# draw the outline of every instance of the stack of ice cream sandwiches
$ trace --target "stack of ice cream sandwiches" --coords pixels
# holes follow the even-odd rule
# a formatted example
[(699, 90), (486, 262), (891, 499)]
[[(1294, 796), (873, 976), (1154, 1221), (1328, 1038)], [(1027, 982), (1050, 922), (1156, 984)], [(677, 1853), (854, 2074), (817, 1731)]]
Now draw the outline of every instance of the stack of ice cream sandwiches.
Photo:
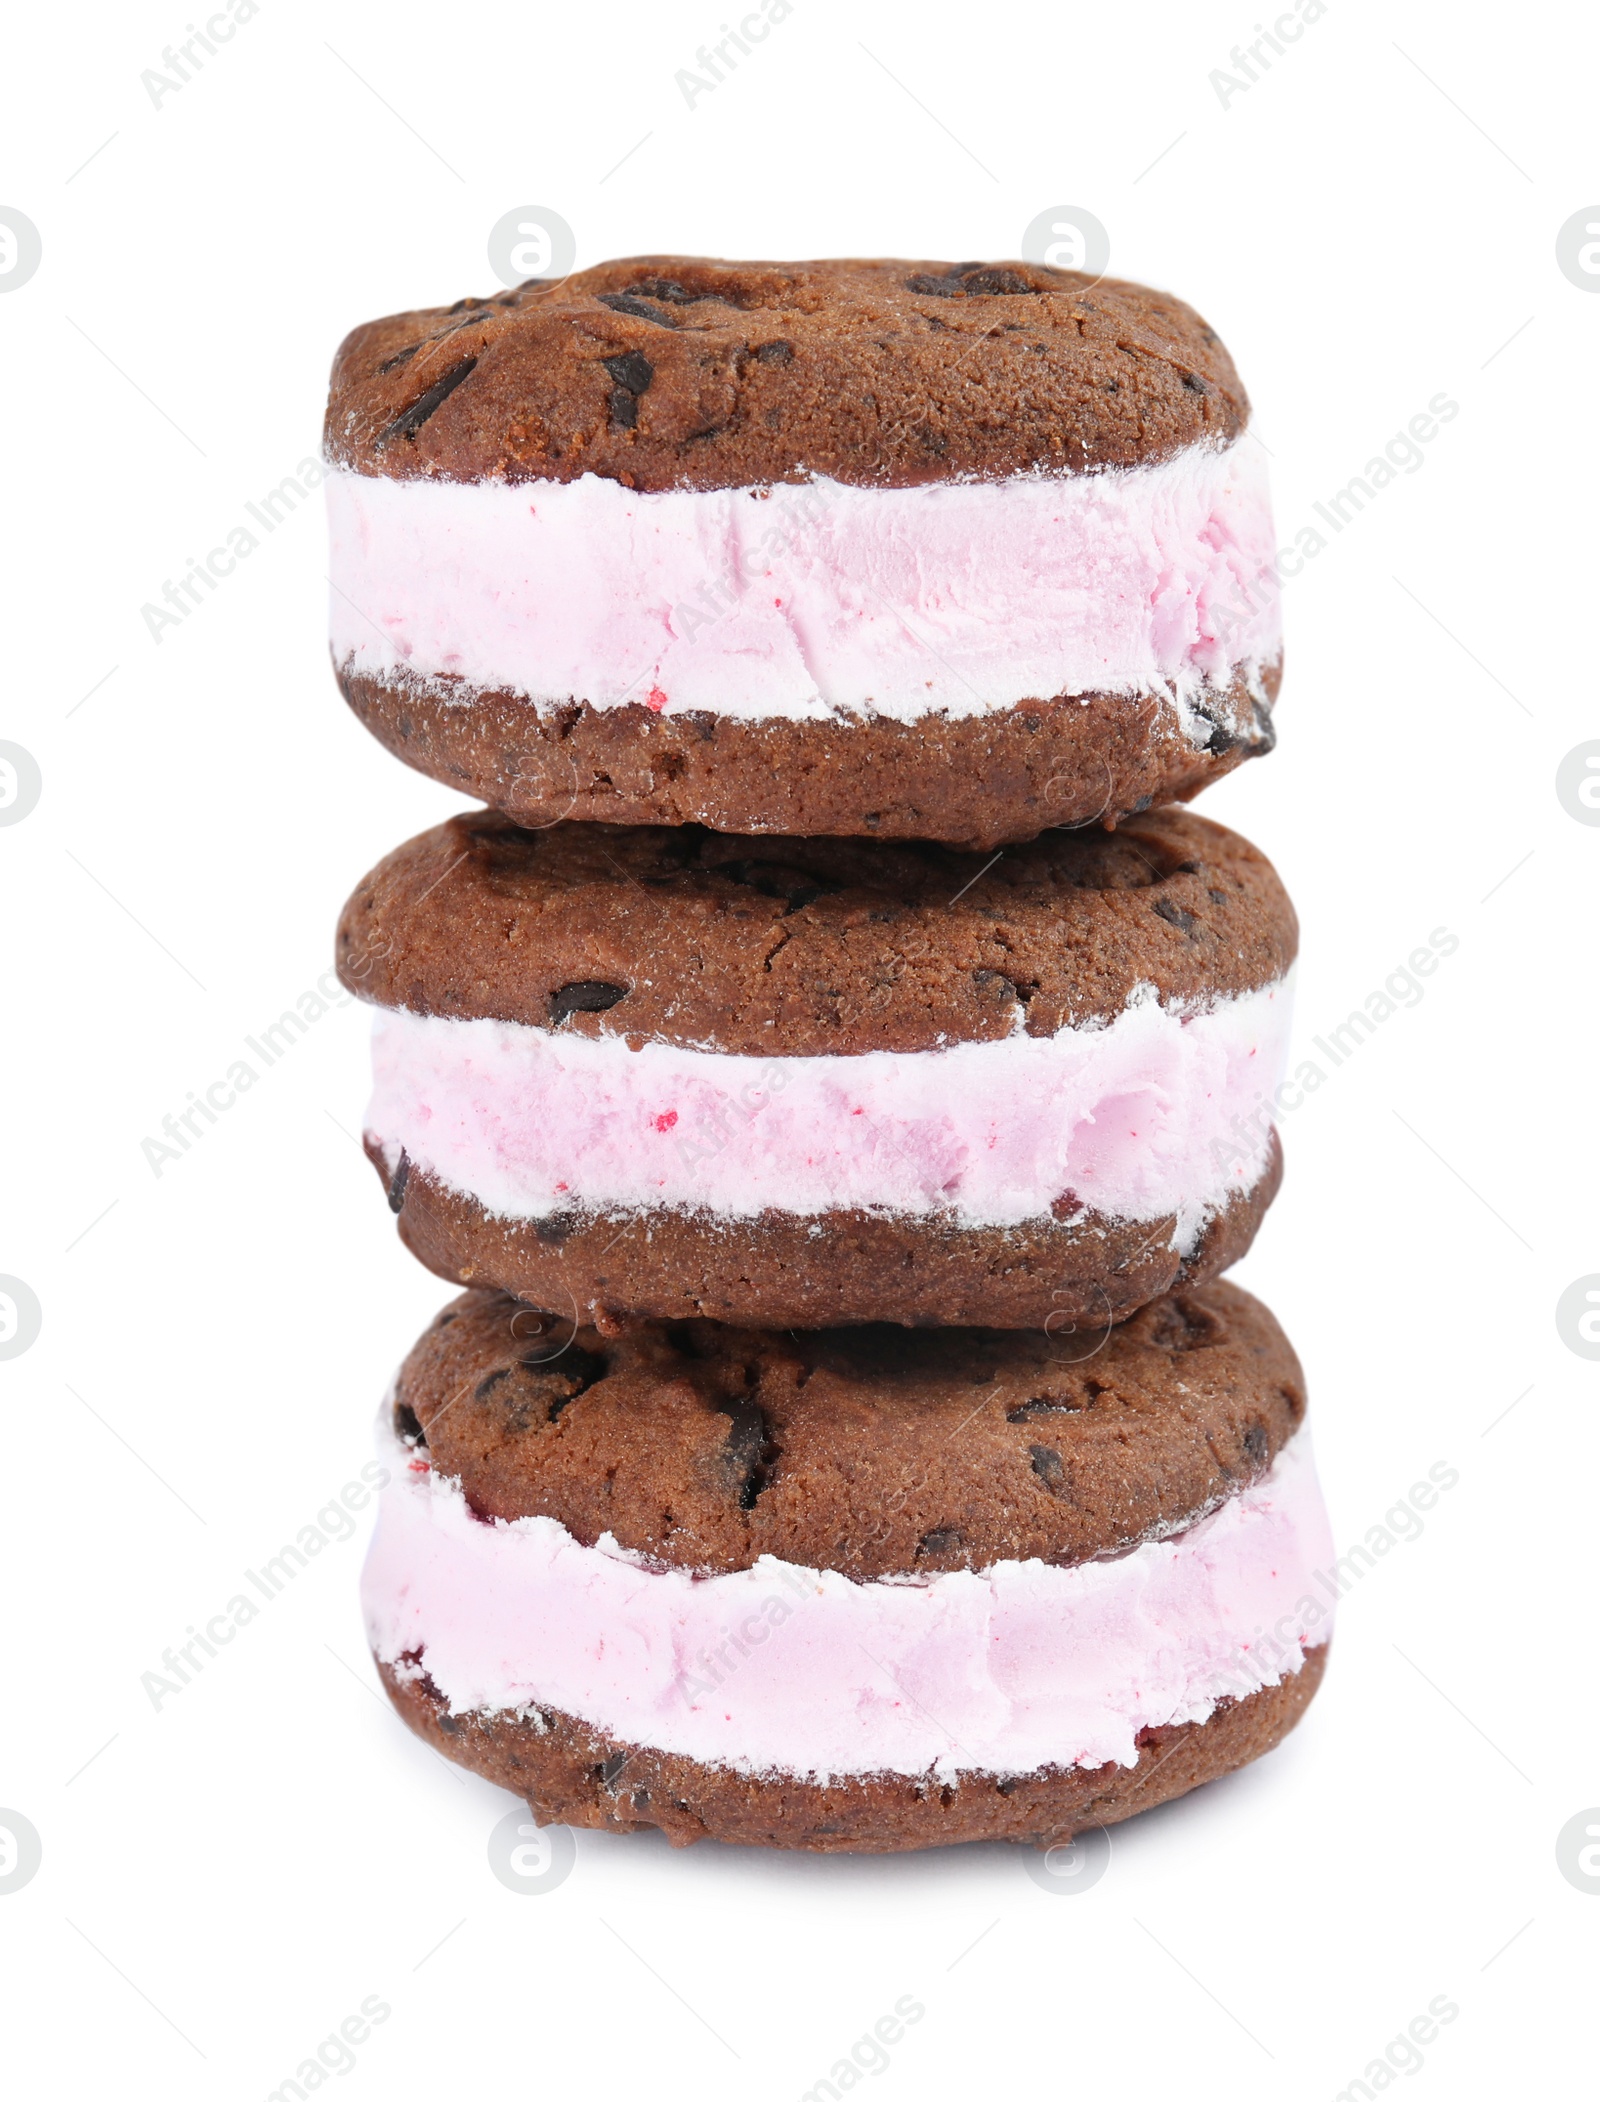
[(372, 1650), (399, 1713), (442, 1752), (524, 1796), (539, 1820), (819, 1850), (890, 1850), (996, 1837), (1049, 1846), (1182, 1793), (1270, 1749), (1303, 1712), (1326, 1658), (1329, 1548), (1295, 1355), (1267, 1309), (1218, 1276), (1249, 1247), (1281, 1173), (1271, 1105), (1284, 1060), (1297, 922), (1267, 859), (1181, 802), (1270, 742), (1280, 657), (1269, 506), (1244, 390), (1220, 341), (1186, 305), (1141, 287), (1019, 263), (730, 263), (648, 256), (361, 326), (337, 354), (327, 423), (335, 671), (351, 708), (398, 757), (487, 804), (399, 847), (357, 886), (338, 928), (340, 976), (377, 1010), (366, 1144), (408, 1248), (463, 1291), (406, 1358), (379, 1425), (389, 1476), (363, 1586)]

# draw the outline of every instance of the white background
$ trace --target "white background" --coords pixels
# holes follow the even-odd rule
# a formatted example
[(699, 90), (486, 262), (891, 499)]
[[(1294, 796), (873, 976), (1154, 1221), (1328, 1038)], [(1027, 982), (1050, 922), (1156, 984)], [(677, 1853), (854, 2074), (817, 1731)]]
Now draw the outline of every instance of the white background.
[[(710, 0), (567, 9), (265, 4), (202, 73), (154, 107), (141, 79), (188, 19), (174, 2), (30, 11), (12, 23), (0, 196), (42, 230), (43, 267), (0, 303), (8, 450), (4, 736), (38, 759), (43, 800), (0, 840), (9, 1007), (1, 1267), (39, 1294), (41, 1339), (0, 1369), (7, 1628), (0, 1800), (43, 1834), (43, 1869), (0, 1903), (5, 2062), (19, 2094), (267, 2097), (371, 1993), (393, 2010), (331, 2086), (401, 2097), (476, 2092), (800, 2097), (905, 1993), (926, 2007), (869, 2091), (1332, 2098), (1439, 1994), (1460, 2008), (1401, 2085), (1459, 2097), (1574, 2090), (1587, 2065), (1600, 1903), (1557, 1872), (1557, 1831), (1600, 1797), (1592, 1572), (1599, 1370), (1559, 1340), (1556, 1299), (1600, 1263), (1592, 1077), (1596, 831), (1557, 802), (1557, 763), (1600, 729), (1593, 656), (1596, 298), (1557, 270), (1556, 230), (1595, 198), (1591, 11), (1335, 4), (1225, 109), (1208, 77), (1256, 20), (1246, 0), (965, 9), (805, 0), (692, 112), (673, 78), (724, 19)], [(434, 1759), (379, 1703), (355, 1605), (360, 1538), (332, 1546), (189, 1687), (154, 1711), (139, 1681), (355, 1475), (389, 1371), (445, 1293), (404, 1254), (356, 1142), (365, 1089), (362, 1015), (334, 1011), (159, 1179), (140, 1146), (328, 968), (337, 907), (369, 864), (456, 801), (385, 756), (343, 709), (326, 667), (321, 515), (305, 506), (158, 646), (139, 611), (316, 448), (325, 374), (339, 336), (370, 315), (493, 289), (484, 244), (495, 219), (528, 202), (561, 212), (586, 264), (619, 252), (1007, 258), (1039, 211), (1076, 203), (1110, 228), (1114, 270), (1178, 290), (1224, 334), (1254, 395), (1284, 541), (1441, 390), (1461, 413), (1289, 587), (1280, 750), (1204, 800), (1274, 856), (1303, 914), (1302, 1039), (1328, 1031), (1438, 926), (1460, 949), (1285, 1126), (1289, 1182), (1240, 1278), (1272, 1303), (1301, 1350), (1341, 1550), (1443, 1460), (1461, 1480), (1348, 1597), (1324, 1693), (1295, 1738), (1259, 1767), (1117, 1830), (1104, 1880), (1071, 1898), (1041, 1890), (999, 1845), (896, 1860), (785, 1858), (580, 1832), (573, 1875), (545, 1896), (513, 1895), (489, 1875), (485, 1841), (512, 1800)]]

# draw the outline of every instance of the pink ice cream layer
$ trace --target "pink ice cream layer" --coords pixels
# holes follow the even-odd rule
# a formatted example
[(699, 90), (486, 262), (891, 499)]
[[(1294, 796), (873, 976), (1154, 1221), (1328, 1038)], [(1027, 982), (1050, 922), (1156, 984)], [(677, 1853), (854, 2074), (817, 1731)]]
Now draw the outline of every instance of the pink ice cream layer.
[(1266, 1476), (1175, 1537), (1146, 1541), (1120, 1557), (1068, 1567), (1010, 1559), (978, 1572), (864, 1582), (764, 1556), (749, 1570), (707, 1576), (650, 1566), (606, 1536), (587, 1548), (549, 1517), (487, 1522), (472, 1514), (458, 1482), (441, 1478), (382, 1427), (390, 1470), (361, 1586), (370, 1642), (380, 1660), (432, 1681), (453, 1712), (559, 1710), (623, 1741), (747, 1772), (803, 1775), (1031, 1773), (1045, 1767), (1133, 1765), (1141, 1729), (1205, 1721), (1224, 1697), (1243, 1698), (1293, 1673), (1331, 1631), (1333, 1546), (1306, 1434), (1296, 1434)]
[(402, 671), (470, 701), (474, 689), (510, 689), (545, 705), (579, 698), (603, 709), (629, 701), (751, 718), (966, 717), (1058, 695), (1172, 693), (1198, 743), (1212, 733), (1186, 704), (1241, 673), (1254, 688), (1281, 650), (1273, 535), (1262, 450), (1246, 437), (1227, 450), (1195, 446), (1154, 467), (871, 490), (824, 481), (722, 491), (643, 494), (589, 474), (567, 484), (396, 480), (329, 471), (332, 651), (339, 666), (380, 677)]
[(392, 1166), (401, 1155), (500, 1218), (527, 1219), (575, 1209), (607, 1213), (686, 1209), (746, 1220), (769, 1210), (806, 1216), (844, 1208), (899, 1215), (945, 1214), (960, 1225), (1005, 1227), (1043, 1216), (1064, 1196), (1114, 1219), (1176, 1218), (1184, 1253), (1230, 1195), (1252, 1188), (1269, 1160), (1272, 1101), (1285, 1065), (1292, 994), (1287, 978), (1195, 1011), (1165, 1006), (1148, 990), (1109, 1022), (919, 1052), (768, 1058), (546, 1030), (513, 1023), (378, 1011), (373, 1042), (375, 1085), (365, 1124)]

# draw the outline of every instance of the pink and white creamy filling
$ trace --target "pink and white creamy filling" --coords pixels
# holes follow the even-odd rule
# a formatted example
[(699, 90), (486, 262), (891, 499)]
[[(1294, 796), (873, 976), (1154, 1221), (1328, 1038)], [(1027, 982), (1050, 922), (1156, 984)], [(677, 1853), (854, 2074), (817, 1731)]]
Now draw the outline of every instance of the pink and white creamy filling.
[(964, 1227), (1005, 1227), (1086, 1209), (1122, 1221), (1177, 1217), (1175, 1246), (1188, 1255), (1214, 1213), (1257, 1182), (1270, 1160), (1272, 1101), (1284, 1074), (1291, 1000), (1289, 979), (1192, 1009), (1163, 1005), (1148, 988), (1108, 1022), (923, 1051), (773, 1058), (569, 1033), (488, 1019), (441, 1018), (380, 1009), (373, 1024), (374, 1090), (365, 1125), (392, 1169), (401, 1156), (496, 1217), (530, 1221), (573, 1210), (611, 1215), (673, 1209), (747, 1220), (769, 1211), (808, 1216), (843, 1210), (945, 1218)]
[(1333, 1547), (1306, 1433), (1297, 1433), (1263, 1477), (1175, 1536), (1146, 1540), (1118, 1558), (1065, 1567), (1013, 1559), (982, 1570), (862, 1582), (764, 1556), (746, 1571), (705, 1575), (651, 1565), (606, 1536), (586, 1547), (549, 1517), (486, 1522), (469, 1509), (459, 1482), (442, 1478), (384, 1424), (379, 1431), (390, 1474), (362, 1582), (371, 1648), (403, 1677), (428, 1677), (454, 1714), (513, 1712), (535, 1723), (550, 1708), (624, 1741), (751, 1773), (802, 1775), (1033, 1773), (1045, 1767), (1133, 1766), (1142, 1729), (1206, 1721), (1222, 1700), (1245, 1698), (1292, 1675), (1332, 1631)]
[(1189, 704), (1240, 679), (1258, 697), (1281, 648), (1274, 540), (1262, 450), (1246, 436), (1231, 447), (1194, 446), (1155, 466), (870, 490), (824, 480), (706, 492), (636, 493), (609, 479), (464, 483), (329, 472), (331, 642), (339, 669), (382, 679), (404, 675), (467, 702), (479, 690), (507, 690), (544, 705), (580, 700), (602, 710), (628, 703), (756, 719), (969, 717), (1061, 695), (1169, 696), (1200, 745), (1214, 729)]

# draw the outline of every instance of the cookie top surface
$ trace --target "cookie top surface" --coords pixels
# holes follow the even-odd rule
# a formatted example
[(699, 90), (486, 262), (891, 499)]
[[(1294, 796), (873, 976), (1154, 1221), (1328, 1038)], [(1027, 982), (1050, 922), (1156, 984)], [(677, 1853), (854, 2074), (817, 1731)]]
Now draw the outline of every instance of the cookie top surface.
[(646, 255), (604, 263), (566, 278), (371, 321), (352, 331), (335, 356), (325, 428), (326, 453), (336, 464), (386, 478), (573, 480), (589, 472), (641, 491), (740, 487), (824, 476), (855, 485), (892, 487), (1031, 471), (1076, 472), (1153, 463), (1197, 443), (1230, 444), (1248, 421), (1249, 403), (1226, 349), (1184, 302), (1142, 286), (1020, 262), (989, 264), (878, 259), (780, 263)]
[(362, 881), (342, 912), (336, 943), (340, 977), (358, 998), (423, 1014), (497, 1019), (564, 1031), (771, 1056), (923, 1050), (1114, 1018), (1141, 985), (1173, 1004), (1251, 990), (1282, 976), (1297, 950), (1296, 915), (1269, 861), (1241, 837), (1185, 810), (1164, 807), (1105, 830), (1057, 831), (991, 856), (922, 843), (716, 835), (698, 826), (637, 828), (573, 822), (527, 831), (492, 811), (463, 814), (401, 846)]
[(721, 1571), (749, 1567), (762, 1555), (860, 1578), (961, 1569), (1032, 1557), (1063, 1566), (1112, 1555), (1183, 1529), (1267, 1471), (1305, 1414), (1303, 1378), (1294, 1352), (1268, 1310), (1234, 1285), (1216, 1282), (1160, 1299), (1109, 1333), (877, 1328), (782, 1333), (741, 1330), (703, 1321), (640, 1323), (610, 1340), (485, 1289), (468, 1291), (444, 1310), (404, 1363), (393, 1398), (396, 1431), (424, 1443), (436, 1472), (460, 1480), (469, 1505), (483, 1518), (551, 1517), (587, 1546), (608, 1532), (625, 1548), (668, 1566)]

